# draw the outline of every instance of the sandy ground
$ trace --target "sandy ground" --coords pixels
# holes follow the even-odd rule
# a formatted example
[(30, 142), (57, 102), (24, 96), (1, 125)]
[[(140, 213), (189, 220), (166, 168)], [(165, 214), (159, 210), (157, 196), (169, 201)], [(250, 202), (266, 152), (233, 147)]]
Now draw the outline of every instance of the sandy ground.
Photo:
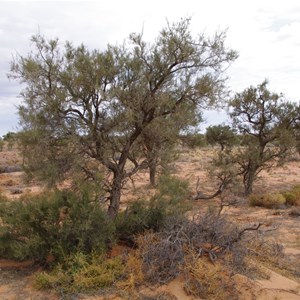
[[(261, 222), (265, 224), (262, 228), (265, 232), (265, 236), (284, 245), (286, 254), (288, 254), (292, 261), (299, 263), (300, 259), (300, 219), (288, 215), (289, 209), (275, 210), (277, 211), (253, 207), (249, 207), (245, 198), (238, 196), (238, 204), (223, 211), (236, 222), (243, 224), (251, 224), (255, 222)], [(29, 299), (41, 299), (50, 300), (61, 299), (56, 294), (34, 290), (32, 284), (32, 278), (35, 271), (29, 262), (18, 264), (5, 260), (0, 260), (0, 299), (6, 300)], [(271, 279), (251, 281), (242, 276), (236, 275), (236, 281), (240, 289), (240, 299), (248, 299), (269, 300), (276, 299), (289, 300), (300, 299), (300, 278), (293, 280), (269, 270)], [(204, 149), (191, 152), (183, 152), (172, 167), (172, 172), (182, 178), (189, 180), (192, 194), (195, 192), (196, 183), (199, 178), (201, 192), (208, 194), (212, 193), (216, 186), (212, 180), (208, 178), (205, 170), (209, 164), (212, 153), (211, 149)], [(300, 184), (300, 160), (296, 159), (283, 166), (276, 168), (269, 172), (263, 172), (253, 188), (257, 192), (266, 192), (289, 189), (296, 184)], [(15, 200), (23, 193), (40, 192), (41, 186), (37, 182), (25, 183), (23, 172), (0, 173), (0, 192)], [(146, 171), (134, 177), (134, 186), (129, 182), (123, 198), (123, 202), (138, 197), (154, 192), (149, 186)], [(167, 285), (160, 287), (158, 291), (163, 291), (174, 296), (174, 299), (185, 300), (191, 300), (196, 299), (186, 295), (182, 287), (181, 279), (177, 278)], [(6, 166), (21, 165), (22, 160), (16, 151), (2, 151), (0, 155), (0, 166)], [(206, 209), (209, 205), (216, 203), (217, 199), (209, 201), (196, 201), (192, 203), (194, 211)], [(99, 296), (87, 296), (79, 299), (104, 299)], [(104, 298), (107, 299), (122, 299), (118, 297)]]

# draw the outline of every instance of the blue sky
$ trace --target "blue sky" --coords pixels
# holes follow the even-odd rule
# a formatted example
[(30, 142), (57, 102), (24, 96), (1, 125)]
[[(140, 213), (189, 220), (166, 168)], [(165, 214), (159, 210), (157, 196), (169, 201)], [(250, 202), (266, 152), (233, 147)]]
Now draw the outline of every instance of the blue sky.
[[(227, 41), (227, 46), (239, 51), (239, 57), (228, 70), (227, 74), (229, 78), (228, 85), (235, 93), (241, 91), (250, 85), (256, 85), (260, 83), (266, 78), (270, 81), (270, 90), (277, 92), (283, 92), (289, 100), (300, 101), (299, 83), (300, 79), (300, 1), (296, 0), (277, 1), (259, 0), (246, 1), (230, 0), (217, 0), (203, 1), (187, 0), (183, 1), (175, 0), (162, 0), (140, 1), (136, 0), (84, 1), (0, 1), (0, 136), (9, 131), (16, 131), (18, 127), (17, 106), (22, 100), (18, 95), (21, 89), (19, 84), (7, 79), (10, 61), (16, 53), (26, 55), (30, 49), (30, 37), (39, 32), (49, 38), (58, 37), (62, 42), (66, 40), (72, 41), (76, 45), (82, 42), (91, 48), (103, 48), (109, 43), (120, 43), (132, 32), (143, 32), (146, 39), (153, 40), (161, 28), (166, 25), (166, 20), (171, 22), (178, 21), (181, 17), (192, 16), (192, 31), (196, 34), (204, 31), (208, 34), (212, 34), (216, 31), (228, 28)], [(207, 120), (206, 124), (218, 124), (225, 120), (223, 113), (210, 112), (206, 114)]]

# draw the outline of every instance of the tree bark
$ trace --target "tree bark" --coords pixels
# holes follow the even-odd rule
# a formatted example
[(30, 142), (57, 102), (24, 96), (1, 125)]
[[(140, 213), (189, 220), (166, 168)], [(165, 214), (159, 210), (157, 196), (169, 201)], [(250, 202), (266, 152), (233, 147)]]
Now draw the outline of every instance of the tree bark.
[(120, 205), (121, 192), (122, 184), (122, 175), (118, 172), (114, 172), (112, 187), (110, 191), (109, 201), (108, 214), (109, 217), (114, 220), (116, 217), (118, 213)]
[(157, 167), (156, 160), (154, 159), (152, 159), (149, 164), (149, 171), (150, 185), (153, 187), (155, 187), (156, 183), (156, 171)]
[(255, 171), (251, 170), (246, 174), (246, 176), (244, 178), (244, 192), (245, 196), (249, 196), (253, 191), (253, 185), (255, 178)]

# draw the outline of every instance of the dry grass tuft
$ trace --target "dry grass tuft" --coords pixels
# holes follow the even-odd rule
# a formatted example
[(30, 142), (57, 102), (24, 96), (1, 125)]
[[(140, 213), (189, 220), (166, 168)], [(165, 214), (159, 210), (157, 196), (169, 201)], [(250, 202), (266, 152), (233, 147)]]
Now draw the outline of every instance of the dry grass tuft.
[(220, 261), (213, 263), (207, 258), (198, 258), (198, 256), (191, 252), (185, 264), (182, 268), (186, 278), (184, 288), (187, 294), (204, 299), (237, 299), (237, 292), (235, 288), (234, 281), (232, 278), (231, 273)]
[(271, 194), (254, 195), (250, 195), (249, 199), (251, 207), (252, 206), (259, 206), (267, 208), (281, 208), (284, 204), (285, 206), (286, 201), (285, 197), (280, 193), (269, 193)]

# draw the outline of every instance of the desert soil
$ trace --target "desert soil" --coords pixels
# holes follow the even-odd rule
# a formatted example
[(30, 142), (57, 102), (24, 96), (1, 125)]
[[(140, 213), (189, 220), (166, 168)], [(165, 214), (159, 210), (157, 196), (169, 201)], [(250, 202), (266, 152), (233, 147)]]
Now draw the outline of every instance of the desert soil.
[[(237, 196), (238, 204), (234, 207), (226, 208), (223, 213), (242, 225), (248, 225), (257, 222), (264, 222), (262, 229), (266, 237), (282, 244), (285, 248), (285, 252), (293, 263), (300, 265), (300, 217), (289, 217), (289, 209), (273, 210), (248, 206), (247, 199)], [(37, 290), (33, 288), (33, 276), (38, 270), (32, 266), (31, 262), (18, 263), (6, 260), (0, 260), (0, 299), (6, 300), (31, 299), (52, 300), (61, 299), (57, 294)], [(300, 299), (300, 278), (288, 278), (276, 272), (269, 270), (270, 279), (251, 281), (242, 276), (236, 275), (236, 280), (240, 289), (240, 298), (244, 300), (250, 299), (267, 300), (277, 299), (288, 300)], [(172, 172), (179, 177), (190, 180), (191, 194), (195, 192), (196, 183), (199, 177), (201, 191), (206, 194), (212, 193), (216, 187), (205, 171), (212, 155), (212, 149), (204, 149), (191, 151), (182, 151), (178, 160), (172, 165)], [(277, 167), (268, 172), (263, 172), (253, 188), (257, 192), (265, 192), (286, 190), (297, 184), (300, 184), (300, 161), (298, 157), (281, 167)], [(40, 191), (44, 188), (37, 182), (25, 182), (23, 172), (0, 173), (0, 191), (16, 202), (22, 193), (35, 193)], [(134, 177), (135, 184), (128, 183), (127, 190), (123, 197), (123, 202), (153, 192), (149, 187), (146, 171)], [(167, 285), (159, 287), (157, 291), (165, 292), (174, 296), (174, 299), (185, 300), (191, 300), (196, 298), (187, 296), (182, 288), (181, 279), (177, 278)], [(23, 163), (20, 155), (15, 151), (4, 149), (0, 154), (0, 167), (13, 166), (19, 166)], [(206, 209), (211, 205), (215, 205), (218, 199), (207, 201), (196, 201), (192, 203), (194, 212)], [(104, 299), (100, 296), (81, 296), (73, 299)], [(113, 296), (106, 299), (122, 299)]]

